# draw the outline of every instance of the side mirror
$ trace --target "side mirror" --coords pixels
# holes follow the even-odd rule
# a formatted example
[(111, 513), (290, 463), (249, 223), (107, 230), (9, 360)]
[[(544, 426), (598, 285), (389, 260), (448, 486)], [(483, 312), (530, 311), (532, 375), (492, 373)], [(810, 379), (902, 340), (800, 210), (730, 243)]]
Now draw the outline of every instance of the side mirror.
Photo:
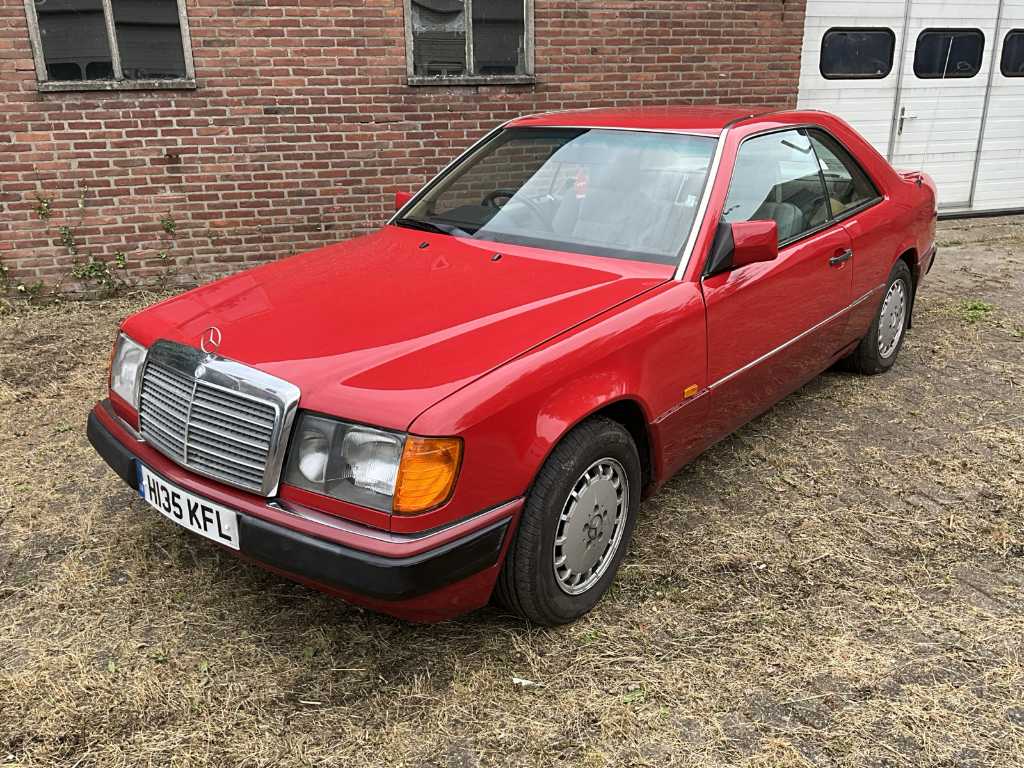
[(708, 276), (755, 263), (773, 261), (778, 255), (778, 234), (777, 223), (773, 220), (755, 220), (729, 223), (725, 222), (720, 223), (711, 247), (704, 274)]
[(396, 190), (394, 193), (394, 207), (396, 211), (401, 209), (413, 197), (412, 193), (402, 190)]
[(734, 246), (732, 258), (732, 267), (735, 268), (754, 263), (772, 261), (778, 256), (778, 232), (776, 220), (756, 220), (754, 221), (736, 222), (732, 224), (732, 235)]

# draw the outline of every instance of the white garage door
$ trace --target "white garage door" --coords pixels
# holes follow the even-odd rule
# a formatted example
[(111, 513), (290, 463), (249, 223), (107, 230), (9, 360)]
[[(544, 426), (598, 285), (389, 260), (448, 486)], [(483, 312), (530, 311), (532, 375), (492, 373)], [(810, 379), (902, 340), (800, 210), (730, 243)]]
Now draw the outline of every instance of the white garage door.
[(1024, 0), (907, 0), (901, 3), (872, 0), (808, 0), (798, 104), (804, 108), (824, 109), (842, 115), (899, 168), (922, 168), (933, 176), (938, 186), (940, 209), (951, 211), (981, 211), (1024, 207), (1024, 60), (1024, 7)]

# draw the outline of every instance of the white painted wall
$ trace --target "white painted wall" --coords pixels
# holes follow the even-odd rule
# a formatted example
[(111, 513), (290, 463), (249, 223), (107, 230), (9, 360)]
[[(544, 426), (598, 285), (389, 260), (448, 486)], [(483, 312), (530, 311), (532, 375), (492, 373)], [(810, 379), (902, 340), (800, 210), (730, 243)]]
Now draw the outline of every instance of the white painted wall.
[[(1003, 41), (1008, 30), (1024, 28), (1024, 0), (913, 0), (886, 2), (879, 0), (808, 0), (798, 99), (799, 107), (832, 111), (847, 120), (900, 169), (923, 169), (936, 179), (941, 209), (989, 211), (1024, 206), (1024, 78), (1005, 78), (999, 70)], [(846, 80), (824, 79), (819, 70), (821, 42), (826, 31), (834, 27), (886, 27), (893, 30), (897, 42), (892, 70), (884, 79)], [(977, 28), (985, 34), (985, 46), (980, 71), (973, 78), (921, 79), (914, 74), (914, 52), (919, 33), (927, 28)], [(899, 126), (901, 108), (906, 118)]]

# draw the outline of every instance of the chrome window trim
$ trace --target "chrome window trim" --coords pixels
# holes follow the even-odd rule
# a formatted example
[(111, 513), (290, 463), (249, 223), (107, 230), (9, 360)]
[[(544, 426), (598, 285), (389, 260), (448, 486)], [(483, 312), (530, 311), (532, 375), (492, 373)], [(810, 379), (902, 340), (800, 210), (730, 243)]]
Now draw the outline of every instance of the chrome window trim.
[[(468, 159), (478, 150), (505, 128), (530, 129), (604, 130), (625, 131), (695, 136), (711, 139), (716, 137), (701, 132), (669, 129), (654, 129), (583, 125), (546, 125), (542, 126), (526, 125), (511, 125), (516, 121), (545, 115), (551, 113), (538, 113), (530, 116), (512, 118), (498, 125), (452, 160), (420, 188), (401, 209), (397, 210), (387, 221), (385, 225), (393, 225), (445, 176)], [(719, 138), (719, 144), (715, 155), (720, 158), (720, 148), (725, 135), (724, 130)], [(713, 158), (709, 176), (715, 167)], [(694, 222), (701, 216), (699, 209)]]
[(719, 169), (723, 155), (729, 128), (725, 126), (718, 137), (718, 142), (706, 177), (703, 191), (694, 218), (692, 226), (681, 254), (680, 260), (673, 275), (674, 280), (681, 280), (691, 260), (698, 236), (705, 224), (705, 220), (713, 189), (718, 176)]
[(495, 127), (457, 156), (429, 180), (399, 209), (387, 220), (386, 225), (392, 225), (420, 201), (425, 194), (431, 189), (451, 170), (461, 164), (486, 143), (512, 122), (512, 120), (508, 120)]
[[(203, 383), (273, 407), (277, 413), (276, 423), (272, 434), (262, 483), (258, 493), (263, 496), (273, 496), (277, 493), (301, 393), (299, 387), (289, 382), (228, 358), (206, 353), (192, 347), (161, 339), (152, 344), (140, 372), (140, 382), (151, 362), (176, 371)], [(228, 485), (240, 487), (223, 476), (205, 471), (188, 463), (186, 454), (186, 463), (180, 463), (168, 457), (173, 462), (192, 472)], [(147, 443), (166, 456), (152, 441)]]
[[(879, 184), (876, 178), (863, 167), (856, 158), (830, 130), (816, 123), (805, 122), (776, 127), (752, 133), (741, 140), (736, 152), (737, 157), (743, 144), (752, 139), (775, 133), (793, 130), (806, 132), (812, 130), (820, 131), (838, 143), (851, 157), (878, 193), (876, 197), (867, 200), (855, 207), (845, 210), (838, 216), (831, 216), (831, 206), (829, 206), (829, 218), (812, 228), (779, 242), (779, 250), (794, 245), (882, 202), (887, 198), (887, 193), (883, 185)], [(728, 183), (730, 188), (733, 180), (731, 175)], [(728, 197), (728, 188), (726, 189), (726, 200)]]

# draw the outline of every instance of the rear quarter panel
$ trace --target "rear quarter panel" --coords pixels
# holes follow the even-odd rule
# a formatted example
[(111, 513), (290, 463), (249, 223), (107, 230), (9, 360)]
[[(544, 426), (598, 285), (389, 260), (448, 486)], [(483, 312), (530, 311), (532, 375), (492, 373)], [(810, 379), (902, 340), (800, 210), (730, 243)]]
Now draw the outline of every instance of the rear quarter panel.
[[(846, 122), (831, 114), (807, 111), (807, 122), (818, 124), (830, 132), (850, 151), (876, 184), (883, 198), (881, 202), (845, 220), (842, 224), (850, 234), (854, 249), (852, 299), (856, 300), (885, 283), (896, 260), (909, 251), (913, 254), (915, 280), (922, 277), (927, 265), (922, 263), (933, 244), (935, 231), (935, 202), (934, 185), (929, 178), (926, 183), (918, 184), (895, 170), (881, 154)], [(878, 309), (879, 298), (873, 297), (855, 307), (851, 314), (848, 328), (851, 341), (858, 339), (866, 332)]]
[(547, 456), (565, 433), (589, 415), (618, 400), (633, 400), (641, 409), (649, 426), (654, 481), (659, 483), (700, 451), (703, 398), (681, 408), (687, 386), (704, 387), (707, 367), (703, 301), (695, 284), (670, 281), (535, 349), (469, 385), (427, 410), (414, 421), (409, 431), (420, 434), (456, 434), (465, 440), (464, 461), (451, 502), (437, 511), (414, 517), (394, 516), (392, 530), (419, 530), (441, 524), (525, 494)]

